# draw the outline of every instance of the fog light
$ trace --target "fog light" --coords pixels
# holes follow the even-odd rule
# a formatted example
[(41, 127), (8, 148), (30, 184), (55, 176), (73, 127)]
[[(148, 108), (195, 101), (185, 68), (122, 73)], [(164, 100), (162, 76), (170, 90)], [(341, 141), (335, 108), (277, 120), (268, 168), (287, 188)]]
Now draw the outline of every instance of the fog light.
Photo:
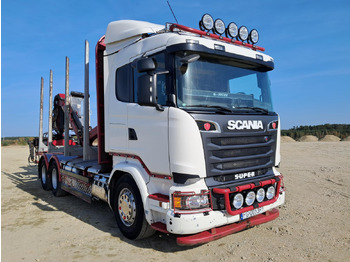
[(208, 31), (212, 30), (214, 23), (213, 18), (208, 14), (204, 14), (200, 22), (200, 27), (202, 30), (206, 30)]
[(249, 38), (252, 43), (255, 44), (257, 43), (259, 39), (259, 35), (257, 30), (255, 29), (251, 30), (251, 31), (249, 35)]
[(243, 205), (243, 200), (244, 202), (243, 198), (244, 199), (242, 194), (240, 193), (239, 193), (235, 195), (233, 201), (233, 206), (237, 209), (241, 208)]
[(227, 37), (229, 37), (233, 38), (237, 37), (238, 33), (238, 29), (237, 25), (233, 22), (231, 22), (228, 26), (226, 32)]
[(255, 193), (252, 191), (250, 191), (247, 195), (245, 201), (245, 203), (249, 206), (253, 204), (255, 200)]
[(263, 201), (265, 197), (265, 190), (262, 188), (261, 188), (257, 191), (256, 198), (256, 199), (259, 203)]
[(239, 34), (238, 34), (240, 39), (243, 41), (246, 41), (248, 39), (248, 35), (249, 35), (247, 27), (243, 26), (242, 25), (239, 29)]
[(225, 32), (225, 26), (224, 22), (220, 19), (216, 19), (214, 23), (214, 28), (215, 32), (221, 35), (222, 34)]
[(266, 195), (267, 199), (271, 200), (275, 195), (275, 188), (274, 186), (270, 186), (267, 190)]

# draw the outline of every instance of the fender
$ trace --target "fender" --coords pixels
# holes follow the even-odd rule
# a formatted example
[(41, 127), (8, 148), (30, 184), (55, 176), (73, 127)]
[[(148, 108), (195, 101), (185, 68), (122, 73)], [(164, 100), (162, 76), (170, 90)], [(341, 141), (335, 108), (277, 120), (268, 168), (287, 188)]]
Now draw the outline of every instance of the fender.
[(129, 161), (123, 161), (125, 162), (120, 162), (114, 166), (109, 179), (108, 184), (108, 203), (111, 209), (112, 209), (111, 203), (111, 199), (110, 184), (113, 179), (113, 177), (118, 176), (118, 173), (122, 172), (123, 173), (128, 173), (134, 180), (140, 192), (143, 203), (144, 208), (146, 217), (146, 219), (149, 223), (150, 219), (150, 212), (147, 212), (149, 209), (147, 205), (147, 200), (149, 193), (148, 194), (147, 183), (149, 182), (150, 178), (146, 171), (141, 166), (136, 163), (133, 163)]

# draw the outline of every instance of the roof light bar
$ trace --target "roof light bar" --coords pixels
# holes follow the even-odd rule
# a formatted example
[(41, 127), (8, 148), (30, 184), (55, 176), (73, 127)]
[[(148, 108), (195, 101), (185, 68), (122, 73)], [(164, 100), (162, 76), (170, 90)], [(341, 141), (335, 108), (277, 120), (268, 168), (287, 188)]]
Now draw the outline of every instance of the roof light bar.
[[(177, 24), (169, 24), (168, 30), (172, 31), (176, 31), (180, 30), (185, 31), (196, 34), (201, 36), (208, 37), (222, 41), (239, 45), (244, 46), (250, 48), (254, 50), (265, 51), (264, 47), (260, 47), (255, 45), (259, 39), (259, 35), (258, 30), (254, 29), (250, 31), (244, 26), (239, 27), (233, 22), (229, 23), (225, 29), (225, 24), (222, 19), (216, 19), (215, 22), (210, 14), (204, 14), (201, 19), (199, 23), (200, 30)], [(226, 37), (222, 36), (224, 32)], [(210, 33), (211, 30), (214, 33)]]

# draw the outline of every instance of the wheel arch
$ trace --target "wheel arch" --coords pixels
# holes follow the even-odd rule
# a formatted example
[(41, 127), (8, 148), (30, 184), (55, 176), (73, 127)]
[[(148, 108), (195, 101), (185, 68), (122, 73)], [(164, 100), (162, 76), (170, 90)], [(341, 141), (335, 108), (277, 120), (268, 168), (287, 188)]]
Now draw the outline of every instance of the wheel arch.
[(111, 201), (112, 197), (112, 193), (113, 191), (116, 187), (117, 183), (122, 176), (124, 175), (128, 175), (132, 177), (136, 184), (140, 193), (143, 204), (144, 209), (146, 214), (145, 213), (147, 221), (148, 216), (146, 211), (148, 210), (147, 203), (148, 192), (147, 185), (148, 181), (145, 181), (145, 177), (142, 173), (142, 170), (140, 170), (136, 167), (129, 164), (120, 164), (113, 168), (108, 184), (108, 205), (109, 203), (111, 210), (112, 208), (113, 210)]

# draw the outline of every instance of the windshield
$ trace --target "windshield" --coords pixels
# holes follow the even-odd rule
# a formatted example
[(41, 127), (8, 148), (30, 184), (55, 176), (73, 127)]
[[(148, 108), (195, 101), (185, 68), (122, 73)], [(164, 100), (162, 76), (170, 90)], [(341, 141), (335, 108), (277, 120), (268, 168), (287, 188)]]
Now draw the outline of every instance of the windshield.
[(201, 110), (216, 109), (220, 108), (235, 112), (251, 110), (255, 112), (272, 112), (273, 110), (270, 92), (270, 83), (267, 72), (258, 71), (254, 66), (245, 64), (239, 62), (228, 58), (208, 55), (209, 54), (200, 54), (200, 58), (192, 62), (187, 62), (191, 53), (186, 53), (182, 52), (176, 54), (175, 58), (176, 68), (176, 79), (177, 101), (178, 107), (190, 110), (194, 108)]

